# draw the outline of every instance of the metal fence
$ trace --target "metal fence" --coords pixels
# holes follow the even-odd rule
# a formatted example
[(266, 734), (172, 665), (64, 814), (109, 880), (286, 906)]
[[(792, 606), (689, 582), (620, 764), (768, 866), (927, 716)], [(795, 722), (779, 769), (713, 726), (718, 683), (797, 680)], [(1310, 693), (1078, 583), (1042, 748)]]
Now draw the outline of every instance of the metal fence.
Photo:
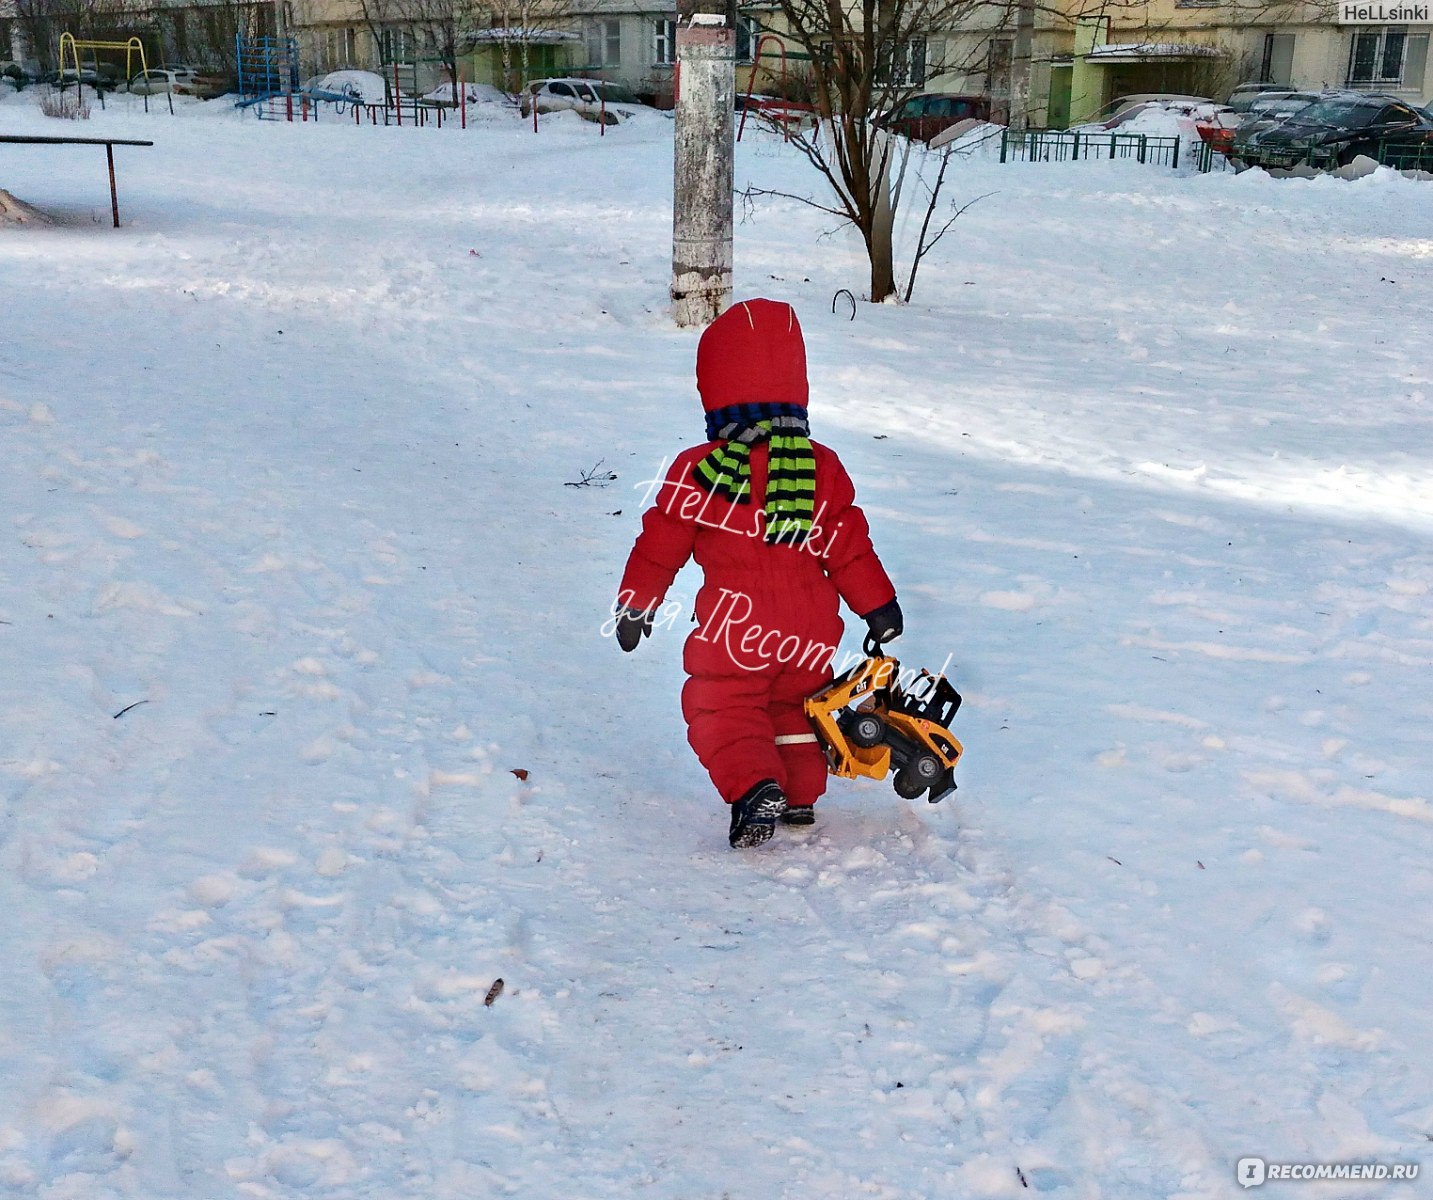
[(1377, 159), (1380, 163), (1401, 170), (1417, 170), (1425, 172), (1433, 172), (1433, 145), (1392, 145), (1384, 143), (1380, 145)]
[[(1183, 139), (1132, 133), (1088, 133), (1054, 130), (1006, 131), (1001, 135), (1000, 162), (1063, 162), (1085, 160), (1132, 160), (1141, 164), (1179, 168)], [(1188, 164), (1201, 171), (1209, 171), (1214, 166), (1212, 148), (1201, 141)]]
[[(1308, 167), (1317, 170), (1332, 170), (1342, 165), (1353, 157), (1346, 147), (1296, 144), (1279, 151), (1258, 151), (1250, 157), (1251, 164), (1274, 169), (1289, 169), (1297, 167)], [(1383, 141), (1368, 156), (1380, 164), (1402, 171), (1415, 170), (1433, 173), (1433, 144), (1403, 143), (1396, 141)]]

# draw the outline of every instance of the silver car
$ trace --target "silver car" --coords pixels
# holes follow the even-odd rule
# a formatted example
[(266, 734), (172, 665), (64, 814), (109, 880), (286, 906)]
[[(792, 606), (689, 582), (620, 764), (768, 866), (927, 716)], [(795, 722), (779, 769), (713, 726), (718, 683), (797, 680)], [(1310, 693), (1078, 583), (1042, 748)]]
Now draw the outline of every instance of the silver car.
[(573, 110), (590, 120), (612, 124), (642, 113), (656, 113), (654, 109), (644, 104), (624, 86), (606, 81), (577, 78), (533, 80), (520, 92), (519, 105), (522, 115), (530, 116), (535, 105), (539, 113)]

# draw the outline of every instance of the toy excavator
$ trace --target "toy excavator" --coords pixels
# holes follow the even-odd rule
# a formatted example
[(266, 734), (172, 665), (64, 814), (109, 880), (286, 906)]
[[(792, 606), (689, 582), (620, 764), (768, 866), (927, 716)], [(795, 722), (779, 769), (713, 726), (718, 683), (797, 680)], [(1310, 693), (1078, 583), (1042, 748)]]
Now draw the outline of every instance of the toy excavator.
[(880, 780), (895, 770), (893, 785), (898, 795), (911, 800), (927, 793), (930, 804), (937, 803), (956, 788), (953, 771), (964, 749), (947, 728), (960, 707), (961, 697), (943, 675), (936, 676), (922, 670), (907, 690), (899, 687), (899, 661), (880, 654), (880, 644), (867, 637), (863, 647), (867, 657), (805, 701), (805, 710), (826, 753), (831, 774), (845, 778), (868, 777)]

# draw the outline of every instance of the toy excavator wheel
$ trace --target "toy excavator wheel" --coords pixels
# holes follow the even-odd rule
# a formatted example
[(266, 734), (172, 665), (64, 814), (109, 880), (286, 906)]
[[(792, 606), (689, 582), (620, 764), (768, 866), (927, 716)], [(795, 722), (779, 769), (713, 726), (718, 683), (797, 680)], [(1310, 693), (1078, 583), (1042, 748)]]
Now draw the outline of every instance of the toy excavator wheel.
[(920, 779), (925, 786), (936, 781), (943, 770), (943, 765), (934, 755), (927, 753), (919, 756), (910, 764), (908, 768), (916, 778)]
[(913, 799), (918, 797), (939, 781), (944, 768), (936, 757), (928, 753), (923, 753), (917, 757), (898, 773), (893, 782), (896, 792), (904, 798)]
[(893, 783), (894, 789), (898, 795), (906, 799), (914, 799), (925, 793), (927, 785), (906, 769), (899, 772), (894, 776)]
[(879, 717), (872, 714), (858, 714), (852, 723), (848, 735), (854, 744), (863, 748), (871, 748), (877, 746), (884, 740), (886, 732), (885, 724)]

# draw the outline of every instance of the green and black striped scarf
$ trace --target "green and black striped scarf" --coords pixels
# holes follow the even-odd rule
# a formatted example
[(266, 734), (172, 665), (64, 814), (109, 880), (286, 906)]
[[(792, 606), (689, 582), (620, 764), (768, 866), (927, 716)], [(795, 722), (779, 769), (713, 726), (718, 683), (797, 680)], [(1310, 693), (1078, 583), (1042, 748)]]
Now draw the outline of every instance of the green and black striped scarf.
[(795, 405), (752, 405), (729, 407), (708, 415), (708, 437), (724, 441), (695, 465), (692, 478), (698, 486), (734, 504), (750, 504), (750, 447), (764, 441), (768, 443), (768, 473), (764, 509), (766, 543), (802, 547), (811, 533), (815, 514), (815, 459), (804, 410)]

